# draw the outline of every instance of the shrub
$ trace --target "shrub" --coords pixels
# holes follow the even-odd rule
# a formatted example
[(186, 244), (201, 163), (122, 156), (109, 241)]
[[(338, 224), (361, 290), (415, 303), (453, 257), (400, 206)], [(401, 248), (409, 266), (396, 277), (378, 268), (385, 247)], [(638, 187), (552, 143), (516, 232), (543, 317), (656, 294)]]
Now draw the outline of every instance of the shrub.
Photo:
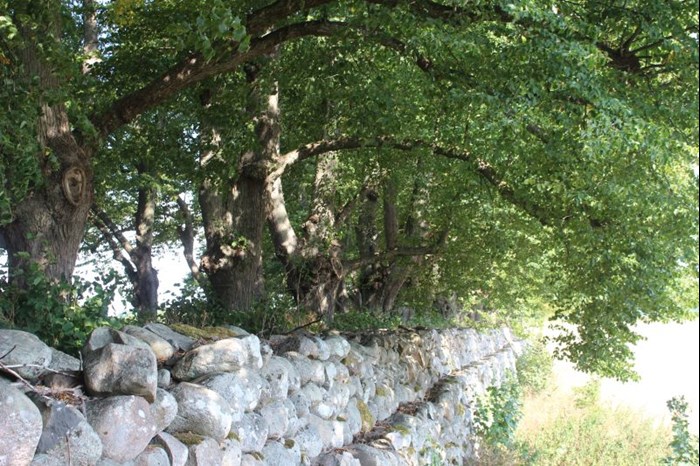
[(530, 343), (525, 352), (518, 360), (516, 364), (517, 374), (518, 380), (523, 390), (527, 394), (536, 394), (541, 392), (547, 385), (552, 373), (553, 361), (552, 357), (542, 341), (537, 340)]
[(522, 416), (521, 388), (515, 376), (509, 376), (499, 387), (489, 387), (484, 395), (478, 400), (474, 417), (475, 432), (487, 444), (493, 446), (501, 445), (507, 448), (513, 447), (518, 423)]
[(688, 427), (688, 413), (687, 415), (688, 404), (682, 396), (680, 397), (675, 397), (668, 401), (667, 405), (672, 417), (672, 424), (673, 438), (670, 444), (672, 454), (664, 459), (664, 464), (678, 466), (699, 465), (699, 440), (697, 435), (690, 434)]
[(22, 279), (31, 286), (27, 288), (20, 288), (3, 279), (0, 283), (0, 325), (33, 333), (48, 345), (70, 354), (76, 355), (93, 329), (102, 326), (121, 326), (123, 320), (108, 317), (108, 311), (115, 294), (117, 283), (115, 274), (109, 274), (100, 280), (88, 281), (77, 278), (71, 283), (61, 282), (55, 283), (50, 280), (35, 266), (23, 272)]

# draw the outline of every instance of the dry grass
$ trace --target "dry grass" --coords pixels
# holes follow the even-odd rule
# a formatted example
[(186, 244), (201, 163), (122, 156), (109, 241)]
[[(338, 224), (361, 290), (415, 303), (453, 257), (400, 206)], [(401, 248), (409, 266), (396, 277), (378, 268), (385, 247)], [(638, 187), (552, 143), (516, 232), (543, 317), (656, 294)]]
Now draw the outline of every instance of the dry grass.
[(478, 465), (486, 466), (634, 466), (657, 465), (670, 453), (671, 430), (666, 426), (660, 426), (640, 413), (630, 409), (614, 408), (599, 401), (596, 385), (590, 383), (573, 393), (563, 391), (550, 383), (541, 393), (524, 397), (523, 416), (516, 434), (516, 446), (509, 450), (505, 448), (482, 446)]

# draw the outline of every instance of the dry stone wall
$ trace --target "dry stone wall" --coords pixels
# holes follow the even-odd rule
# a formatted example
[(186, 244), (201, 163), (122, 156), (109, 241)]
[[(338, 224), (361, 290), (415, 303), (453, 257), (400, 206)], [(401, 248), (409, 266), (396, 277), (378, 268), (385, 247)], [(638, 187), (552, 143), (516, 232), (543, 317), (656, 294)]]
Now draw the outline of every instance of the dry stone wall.
[(377, 332), (351, 335), (331, 334), (324, 336), (297, 334), (263, 340), (235, 327), (200, 330), (183, 326), (147, 325), (143, 327), (128, 326), (120, 331), (103, 327), (94, 331), (82, 352), (82, 361), (48, 347), (29, 333), (0, 329), (0, 466), (53, 465), (145, 466), (278, 465), (402, 465), (463, 464), (473, 456), (472, 420), (476, 398), (489, 386), (500, 384), (513, 368), (522, 346), (505, 328), (481, 333), (465, 329)]

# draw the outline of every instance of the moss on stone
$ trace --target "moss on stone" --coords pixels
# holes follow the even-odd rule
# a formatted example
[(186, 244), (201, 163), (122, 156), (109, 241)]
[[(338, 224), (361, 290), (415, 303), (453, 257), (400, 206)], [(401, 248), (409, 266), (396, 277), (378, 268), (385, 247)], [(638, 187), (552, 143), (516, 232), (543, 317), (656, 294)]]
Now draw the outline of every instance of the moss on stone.
[(176, 438), (181, 442), (187, 446), (197, 445), (203, 441), (205, 437), (191, 432), (180, 432), (172, 435)]
[(292, 439), (286, 439), (284, 442), (284, 444), (285, 448), (290, 449), (294, 448), (296, 444), (296, 442)]
[(412, 433), (410, 428), (409, 427), (402, 424), (395, 424), (391, 426), (392, 430), (399, 433), (403, 435), (409, 435)]
[(230, 431), (227, 437), (230, 440), (234, 440), (240, 442), (240, 438), (236, 432)]
[(375, 419), (366, 403), (362, 400), (357, 400), (356, 404), (361, 416), (362, 424), (361, 428), (362, 432), (369, 432), (373, 428), (375, 423)]
[(216, 340), (236, 337), (237, 333), (230, 329), (223, 327), (209, 327), (199, 328), (180, 323), (176, 323), (171, 325), (172, 330), (192, 338), (210, 340)]

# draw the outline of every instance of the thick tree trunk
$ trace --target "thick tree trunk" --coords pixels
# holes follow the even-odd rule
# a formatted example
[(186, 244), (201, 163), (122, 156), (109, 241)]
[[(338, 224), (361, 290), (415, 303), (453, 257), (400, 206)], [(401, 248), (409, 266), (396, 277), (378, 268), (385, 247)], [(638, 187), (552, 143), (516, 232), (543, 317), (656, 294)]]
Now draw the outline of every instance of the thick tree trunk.
[[(2, 227), (0, 234), (3, 238), (8, 255), (10, 280), (19, 286), (26, 286), (24, 272), (34, 265), (51, 280), (71, 280), (78, 252), (83, 236), (92, 199), (93, 175), (90, 166), (91, 151), (81, 146), (72, 134), (65, 107), (61, 104), (50, 105), (41, 101), (39, 117), (36, 122), (37, 137), (42, 153), (36, 155), (42, 171), (43, 182), (14, 207), (12, 222)], [(23, 68), (29, 81), (37, 80), (43, 91), (49, 91), (59, 88), (58, 78), (53, 74), (51, 65), (43, 61), (42, 54), (36, 49), (37, 39), (33, 28), (20, 25), (24, 46), (21, 52)], [(60, 37), (60, 12), (58, 6), (48, 7), (54, 15), (41, 33), (48, 38), (47, 29), (56, 39)], [(51, 159), (57, 160), (59, 164), (52, 164)]]
[[(216, 298), (226, 310), (248, 311), (262, 297), (264, 290), (262, 263), (262, 244), (267, 212), (265, 196), (270, 169), (268, 161), (276, 159), (279, 152), (279, 117), (278, 100), (276, 91), (268, 95), (258, 119), (257, 134), (260, 145), (259, 150), (246, 152), (239, 160), (237, 178), (228, 186), (217, 186), (214, 182), (215, 177), (206, 177), (200, 189), (200, 203), (204, 225), (207, 248), (201, 262), (202, 269), (207, 275)], [(205, 173), (211, 162), (220, 156), (220, 138), (214, 127), (203, 125), (210, 134), (207, 148), (202, 154), (201, 165)], [(209, 104), (206, 95), (203, 101), (205, 106)]]
[[(264, 194), (264, 181), (244, 173), (240, 174), (231, 190), (222, 196), (210, 193), (211, 188), (203, 188), (200, 192), (200, 200), (205, 226), (205, 237), (207, 245), (201, 264), (209, 279), (216, 298), (225, 309), (231, 311), (247, 311), (262, 297), (264, 286), (262, 271), (262, 245), (265, 217)], [(220, 217), (212, 216), (212, 210), (218, 210), (217, 205), (212, 209), (212, 205), (221, 202), (221, 196), (232, 206)]]

